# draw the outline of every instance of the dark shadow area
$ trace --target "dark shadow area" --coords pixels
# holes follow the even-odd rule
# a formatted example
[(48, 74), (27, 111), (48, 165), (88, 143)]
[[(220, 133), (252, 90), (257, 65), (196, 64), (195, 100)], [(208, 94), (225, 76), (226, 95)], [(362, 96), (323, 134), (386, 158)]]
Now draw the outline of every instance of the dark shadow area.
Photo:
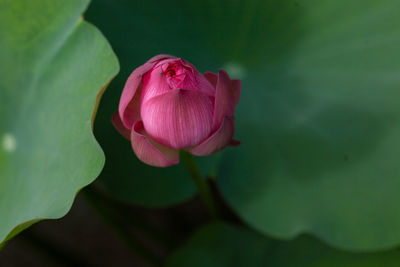
[[(21, 266), (152, 266), (142, 259), (142, 253), (148, 253), (155, 262), (162, 262), (169, 253), (184, 242), (193, 231), (207, 220), (207, 215), (203, 209), (201, 201), (197, 198), (178, 206), (167, 209), (151, 210), (125, 204), (112, 199), (105, 195), (102, 196), (103, 200), (95, 200), (102, 209), (107, 209), (110, 205), (114, 207), (111, 219), (117, 221), (126, 226), (129, 234), (140, 249), (133, 249), (115, 230), (115, 226), (109, 224), (108, 218), (103, 218), (104, 213), (99, 214), (97, 209), (86, 199), (86, 193), (81, 193), (75, 202), (70, 212), (64, 218), (57, 220), (48, 220), (36, 224), (7, 243), (4, 250), (0, 252), (0, 266), (14, 267)], [(104, 205), (102, 201), (107, 201), (108, 205)], [(94, 188), (88, 187), (84, 191)]]

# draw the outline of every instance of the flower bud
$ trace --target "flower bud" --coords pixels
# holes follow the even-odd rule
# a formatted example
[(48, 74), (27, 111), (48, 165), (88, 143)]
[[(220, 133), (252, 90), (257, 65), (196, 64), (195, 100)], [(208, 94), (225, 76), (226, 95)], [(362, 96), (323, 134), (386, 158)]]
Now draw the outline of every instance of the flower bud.
[(159, 55), (152, 58), (143, 65), (135, 69), (129, 77), (122, 92), (118, 111), (112, 117), (113, 124), (120, 133), (131, 141), (132, 147), (135, 153), (140, 160), (152, 166), (165, 167), (179, 163), (179, 150), (183, 149), (195, 155), (202, 156), (209, 155), (222, 149), (228, 145), (237, 145), (238, 141), (233, 140), (234, 128), (234, 112), (240, 96), (241, 84), (240, 80), (231, 80), (225, 71), (220, 70), (218, 75), (208, 72), (203, 75), (192, 65), (185, 60), (168, 55)]

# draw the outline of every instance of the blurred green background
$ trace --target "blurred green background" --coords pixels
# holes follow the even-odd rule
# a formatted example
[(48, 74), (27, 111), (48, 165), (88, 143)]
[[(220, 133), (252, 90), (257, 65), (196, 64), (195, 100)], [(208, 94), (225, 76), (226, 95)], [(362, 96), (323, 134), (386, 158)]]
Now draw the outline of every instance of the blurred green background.
[(243, 81), (242, 96), (237, 112), (237, 137), (243, 144), (238, 148), (228, 149), (207, 162), (202, 162), (205, 172), (215, 170), (218, 187), (230, 206), (251, 226), (264, 233), (281, 238), (290, 238), (302, 232), (311, 232), (332, 245), (351, 250), (372, 250), (392, 247), (400, 241), (400, 183), (398, 157), (400, 151), (399, 132), (399, 115), (400, 23), (398, 19), (400, 4), (396, 1), (256, 1), (141, 1), (124, 0), (114, 1), (93, 1), (85, 18), (97, 25), (107, 37), (120, 60), (121, 72), (111, 84), (103, 97), (95, 127), (95, 133), (106, 154), (107, 161), (100, 179), (106, 190), (115, 196), (132, 203), (150, 206), (164, 206), (188, 199), (195, 192), (181, 166), (164, 169), (151, 168), (136, 160), (127, 142), (115, 132), (108, 120), (116, 108), (125, 80), (133, 69), (155, 54), (168, 53), (185, 58), (197, 66), (202, 71), (224, 68)]

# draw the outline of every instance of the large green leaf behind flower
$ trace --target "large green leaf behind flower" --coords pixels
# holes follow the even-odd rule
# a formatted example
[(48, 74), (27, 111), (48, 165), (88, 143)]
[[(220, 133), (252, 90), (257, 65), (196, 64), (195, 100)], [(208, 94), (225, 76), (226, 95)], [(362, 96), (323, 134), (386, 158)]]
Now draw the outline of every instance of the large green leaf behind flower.
[(400, 253), (399, 249), (390, 251), (377, 253), (350, 253), (331, 248), (314, 239), (307, 236), (299, 237), (290, 242), (279, 241), (265, 237), (259, 234), (244, 228), (222, 223), (215, 223), (206, 226), (200, 229), (188, 240), (186, 244), (173, 253), (167, 260), (166, 266), (171, 267), (189, 266), (194, 267), (262, 267), (266, 266), (277, 267), (290, 267), (294, 266), (303, 267), (378, 267), (397, 267), (400, 261)]
[(246, 79), (237, 120), (237, 134), (243, 145), (226, 153), (218, 177), (218, 182), (223, 194), (233, 208), (248, 223), (260, 231), (281, 238), (291, 238), (302, 232), (312, 232), (332, 245), (353, 250), (370, 250), (388, 248), (400, 243), (400, 166), (399, 162), (400, 148), (400, 54), (397, 50), (400, 46), (400, 2), (391, 0), (377, 1), (309, 1), (283, 1), (282, 6), (288, 6), (290, 12), (268, 14), (262, 19), (270, 36), (262, 64)]
[(229, 0), (183, 1), (96, 0), (88, 13), (88, 18), (104, 30), (120, 58), (123, 70), (117, 80), (111, 84), (99, 115), (97, 134), (109, 159), (101, 180), (108, 191), (121, 198), (137, 204), (153, 205), (166, 205), (185, 200), (194, 194), (194, 189), (181, 166), (162, 169), (150, 168), (136, 160), (128, 142), (120, 138), (109, 123), (110, 116), (117, 109), (119, 97), (125, 81), (132, 70), (156, 54), (169, 53), (186, 58), (203, 71), (224, 68), (233, 76), (243, 79), (242, 96), (236, 113), (237, 129), (236, 138), (243, 142), (240, 147), (224, 150), (216, 181), (224, 197), (235, 211), (251, 226), (264, 233), (281, 238), (291, 238), (303, 232), (310, 232), (333, 245), (354, 250), (370, 250), (390, 247), (400, 243), (400, 167), (398, 160), (400, 153), (400, 74), (400, 2), (396, 0), (325, 0)]
[(78, 190), (93, 181), (102, 169), (104, 162), (104, 156), (91, 131), (92, 114), (96, 103), (96, 95), (118, 71), (118, 62), (110, 46), (100, 32), (93, 26), (83, 21), (81, 15), (87, 6), (89, 0), (62, 0), (58, 1), (46, 0), (2, 0), (0, 4), (0, 243), (16, 234), (38, 220), (48, 218), (59, 218), (67, 213)]

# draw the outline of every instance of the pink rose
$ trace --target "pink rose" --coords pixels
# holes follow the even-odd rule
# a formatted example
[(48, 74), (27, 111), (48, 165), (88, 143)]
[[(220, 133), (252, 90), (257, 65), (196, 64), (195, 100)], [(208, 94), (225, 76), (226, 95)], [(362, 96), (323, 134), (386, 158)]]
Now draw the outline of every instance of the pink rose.
[(235, 127), (234, 118), (234, 112), (240, 96), (241, 84), (240, 80), (231, 80), (225, 71), (220, 70), (218, 75), (208, 72), (203, 75), (197, 71), (195, 67), (185, 60), (168, 55), (159, 55), (152, 58), (143, 65), (135, 69), (129, 77), (122, 92), (118, 111), (113, 116), (112, 120), (115, 127), (121, 134), (130, 140), (135, 153), (140, 160), (150, 165), (164, 167), (179, 163), (179, 150), (184, 149), (192, 154), (200, 156), (209, 155), (224, 148), (228, 145), (235, 145), (240, 143), (232, 139)]

